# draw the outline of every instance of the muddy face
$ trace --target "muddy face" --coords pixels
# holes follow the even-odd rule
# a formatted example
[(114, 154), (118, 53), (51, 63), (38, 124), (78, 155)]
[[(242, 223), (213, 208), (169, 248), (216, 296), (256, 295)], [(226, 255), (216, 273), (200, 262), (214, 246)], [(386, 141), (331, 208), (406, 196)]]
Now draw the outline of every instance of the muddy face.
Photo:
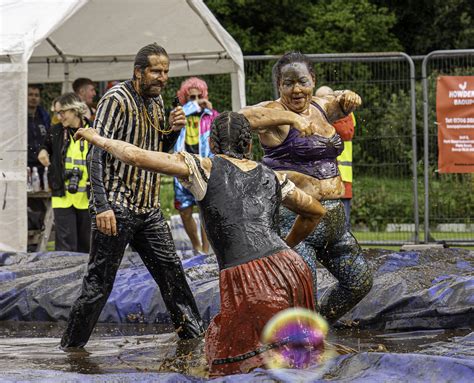
[(165, 87), (168, 80), (169, 66), (169, 58), (164, 55), (152, 55), (148, 57), (149, 63), (148, 68), (147, 66), (143, 72), (137, 69), (135, 74), (137, 78), (141, 95), (150, 98), (159, 96)]
[(286, 65), (281, 68), (281, 74), (279, 86), (279, 89), (281, 97), (281, 102), (291, 110), (295, 112), (300, 113), (304, 111), (309, 107), (315, 85), (315, 79), (310, 73), (306, 65), (303, 63), (295, 62), (297, 63), (291, 63)]

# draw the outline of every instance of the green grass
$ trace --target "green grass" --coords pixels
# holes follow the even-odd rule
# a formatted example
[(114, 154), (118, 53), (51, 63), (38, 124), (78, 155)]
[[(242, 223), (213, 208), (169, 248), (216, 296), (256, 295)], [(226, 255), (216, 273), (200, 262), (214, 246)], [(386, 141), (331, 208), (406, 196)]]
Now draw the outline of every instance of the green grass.
[(162, 211), (164, 215), (167, 220), (173, 215), (178, 214), (178, 211), (174, 207), (174, 196), (173, 177), (165, 176), (161, 176), (160, 198), (160, 202)]
[[(411, 242), (413, 233), (409, 232), (357, 232), (351, 232), (359, 242), (380, 241), (394, 242), (401, 241), (407, 241)], [(441, 240), (448, 241), (452, 240), (461, 241), (464, 239), (470, 239), (471, 241), (474, 239), (472, 233), (451, 232), (430, 232), (430, 233), (434, 240)], [(361, 245), (364, 249), (375, 248), (387, 249), (396, 251), (400, 249), (400, 246), (394, 246), (379, 244), (376, 245), (368, 244)], [(452, 245), (449, 247), (459, 247), (471, 250), (474, 250), (474, 242), (471, 246)], [(422, 243), (424, 239), (424, 232), (420, 232), (420, 243)]]
[[(381, 188), (385, 192), (389, 192), (393, 195), (395, 204), (400, 206), (407, 205), (406, 209), (412, 209), (411, 203), (411, 184), (409, 180), (398, 180), (384, 179), (369, 177), (364, 177), (359, 181), (369, 189)], [(358, 241), (365, 242), (371, 241), (404, 242), (412, 242), (413, 233), (409, 232), (395, 232), (375, 231), (354, 231), (353, 233)], [(160, 198), (162, 210), (167, 220), (172, 215), (178, 214), (174, 206), (173, 177), (162, 176), (161, 194)], [(432, 232), (431, 234), (435, 240), (460, 240), (469, 238), (473, 241), (474, 237), (472, 233), (448, 233)], [(400, 246), (378, 245), (364, 245), (363, 248), (381, 248), (393, 250), (399, 250)], [(423, 241), (424, 235), (422, 228), (420, 226), (420, 241)], [(466, 248), (474, 249), (474, 245)], [(357, 203), (352, 210), (357, 209)], [(366, 212), (369, 216), (371, 212)]]
[[(393, 241), (410, 241), (413, 233), (409, 232), (365, 232), (353, 231), (354, 236), (356, 237), (358, 241), (374, 241), (378, 240)], [(436, 240), (455, 240), (460, 241), (466, 239), (474, 240), (474, 237), (472, 233), (465, 232), (439, 232), (433, 231), (429, 233)], [(420, 241), (424, 241), (424, 232), (420, 232)]]
[[(369, 189), (374, 188), (381, 188), (385, 192), (390, 190), (392, 195), (394, 195), (395, 204), (403, 205), (409, 202), (401, 200), (410, 198), (410, 181), (400, 181), (375, 179), (366, 177), (359, 180)], [(376, 241), (385, 241), (389, 242), (406, 241), (412, 241), (412, 232), (395, 232), (373, 231), (353, 231), (354, 236), (361, 242)], [(178, 213), (174, 206), (174, 200), (173, 177), (162, 176), (161, 193), (160, 198), (162, 211), (166, 219)], [(435, 240), (451, 240), (474, 239), (472, 233), (444, 232), (430, 232)], [(380, 248), (398, 251), (401, 246), (396, 246), (378, 245), (363, 245), (362, 248)], [(47, 251), (54, 251), (54, 242), (48, 242)], [(424, 235), (422, 228), (420, 228), (420, 241), (423, 241)], [(354, 203), (353, 212), (357, 210), (357, 203)], [(474, 251), (474, 245), (465, 247)], [(367, 211), (365, 214), (369, 215), (372, 213)], [(359, 189), (358, 194), (363, 191)], [(355, 213), (354, 217), (358, 217)]]

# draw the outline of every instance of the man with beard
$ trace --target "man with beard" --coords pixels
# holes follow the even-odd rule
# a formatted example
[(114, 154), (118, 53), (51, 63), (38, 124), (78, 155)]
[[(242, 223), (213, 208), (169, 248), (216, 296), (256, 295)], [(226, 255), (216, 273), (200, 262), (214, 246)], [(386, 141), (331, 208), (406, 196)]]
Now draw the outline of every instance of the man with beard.
[[(93, 147), (91, 154), (90, 175), (91, 189), (90, 208), (92, 219), (91, 248), (87, 272), (83, 280), (82, 291), (71, 310), (67, 327), (61, 341), (61, 348), (83, 347), (87, 342), (112, 289), (115, 277), (127, 245), (132, 245), (157, 283), (177, 333), (181, 339), (195, 338), (203, 334), (203, 325), (193, 296), (189, 287), (179, 258), (176, 253), (170, 230), (164, 219), (159, 203), (159, 174), (128, 165), (112, 157), (100, 148)], [(147, 150), (166, 152), (172, 148), (182, 127), (186, 124), (185, 114), (180, 106), (172, 111), (166, 124), (161, 92), (168, 81), (169, 59), (166, 50), (154, 43), (141, 48), (135, 58), (133, 79), (118, 84), (109, 90), (99, 102), (94, 127), (101, 136), (121, 140)]]

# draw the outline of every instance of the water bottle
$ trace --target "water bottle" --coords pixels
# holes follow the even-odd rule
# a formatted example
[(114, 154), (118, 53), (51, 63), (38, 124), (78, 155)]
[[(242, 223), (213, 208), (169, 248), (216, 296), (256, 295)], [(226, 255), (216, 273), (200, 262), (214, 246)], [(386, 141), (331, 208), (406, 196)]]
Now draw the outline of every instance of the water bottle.
[(27, 182), (26, 189), (27, 187), (27, 192), (29, 192), (33, 191), (32, 182), (32, 177), (31, 168), (29, 167), (27, 167)]
[(37, 167), (33, 167), (32, 176), (32, 187), (34, 192), (38, 192), (41, 191), (41, 185), (40, 178)]
[(43, 175), (43, 179), (44, 191), (45, 191), (49, 192), (50, 190), (48, 179), (48, 167), (45, 167)]

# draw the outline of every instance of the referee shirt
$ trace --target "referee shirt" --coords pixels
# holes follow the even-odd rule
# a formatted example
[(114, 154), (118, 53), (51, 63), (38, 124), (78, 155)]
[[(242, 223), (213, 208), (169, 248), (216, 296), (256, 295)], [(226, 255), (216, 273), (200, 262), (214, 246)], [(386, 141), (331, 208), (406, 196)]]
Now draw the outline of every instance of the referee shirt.
[[(161, 96), (154, 98), (145, 98), (138, 94), (132, 85), (132, 81), (128, 80), (113, 87), (103, 96), (98, 105), (94, 126), (100, 135), (109, 138), (125, 141), (146, 150), (158, 151), (160, 139), (163, 139), (163, 150), (167, 151), (172, 147), (180, 132), (174, 132), (168, 135), (164, 135), (157, 130), (165, 130), (165, 117), (163, 101)], [(91, 152), (90, 174), (91, 190), (90, 206), (96, 214), (111, 209), (111, 205), (125, 207), (139, 214), (146, 213), (159, 207), (159, 192), (160, 174), (135, 167), (126, 164), (99, 148), (94, 147)]]

